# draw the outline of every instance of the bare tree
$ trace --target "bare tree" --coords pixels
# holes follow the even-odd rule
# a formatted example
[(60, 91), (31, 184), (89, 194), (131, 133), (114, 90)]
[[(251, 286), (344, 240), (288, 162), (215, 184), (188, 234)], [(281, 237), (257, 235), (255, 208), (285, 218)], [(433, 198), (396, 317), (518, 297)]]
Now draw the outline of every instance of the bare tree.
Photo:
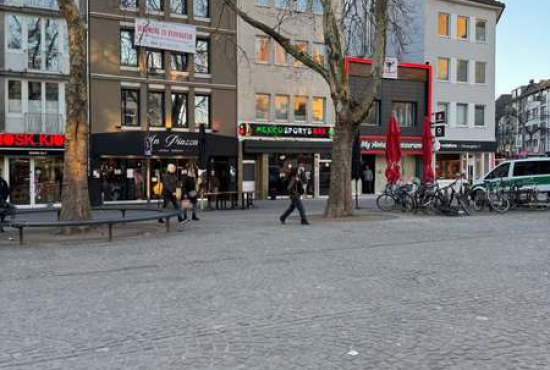
[[(322, 77), (328, 85), (335, 110), (335, 125), (332, 149), (332, 161), (329, 198), (325, 211), (326, 217), (344, 217), (353, 215), (351, 187), (351, 169), (352, 143), (360, 123), (366, 118), (374, 103), (382, 77), (385, 58), (388, 27), (390, 26), (391, 4), (397, 3), (401, 0), (347, 0), (343, 2), (336, 0), (319, 0), (323, 6), (322, 31), (328, 59), (327, 64), (320, 63), (292, 43), (289, 37), (285, 35), (283, 25), (285, 18), (293, 18), (289, 11), (283, 11), (270, 25), (241, 9), (236, 0), (220, 0), (246, 23), (263, 32), (284, 48), (286, 52)], [(373, 42), (372, 53), (373, 61), (370, 76), (372, 82), (365, 93), (361, 95), (361, 100), (351, 94), (350, 80), (346, 68), (346, 57), (348, 53), (348, 44), (349, 34), (359, 30), (364, 33), (363, 38), (357, 47), (362, 48), (370, 47), (371, 38)], [(352, 21), (346, 16), (353, 13)], [(295, 0), (289, 0), (288, 4), (295, 4)], [(373, 33), (368, 31), (368, 26)]]
[(91, 209), (88, 188), (87, 168), (89, 127), (88, 122), (88, 96), (87, 73), (87, 29), (85, 20), (80, 12), (75, 0), (58, 0), (60, 11), (67, 24), (70, 60), (70, 73), (66, 96), (67, 107), (66, 128), (66, 143), (64, 159), (61, 220), (85, 220), (91, 218)]

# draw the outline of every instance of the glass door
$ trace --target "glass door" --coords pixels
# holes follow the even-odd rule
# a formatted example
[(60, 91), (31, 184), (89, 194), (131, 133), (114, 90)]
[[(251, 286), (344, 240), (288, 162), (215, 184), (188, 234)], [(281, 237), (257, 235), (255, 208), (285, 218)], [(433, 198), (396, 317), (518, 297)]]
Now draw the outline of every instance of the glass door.
[(13, 157), (9, 159), (9, 182), (11, 190), (10, 201), (13, 205), (30, 205), (31, 201), (30, 180), (31, 169), (30, 162), (30, 158), (26, 157)]

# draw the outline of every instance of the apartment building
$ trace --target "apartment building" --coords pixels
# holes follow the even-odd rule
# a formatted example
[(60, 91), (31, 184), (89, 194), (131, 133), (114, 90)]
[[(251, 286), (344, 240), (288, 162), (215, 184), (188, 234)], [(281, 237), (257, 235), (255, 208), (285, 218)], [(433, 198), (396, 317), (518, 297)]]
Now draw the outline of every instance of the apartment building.
[[(304, 168), (308, 179), (307, 194), (311, 196), (328, 195), (331, 162), (330, 155), (334, 111), (327, 83), (319, 76), (289, 56), (276, 42), (239, 19), (238, 24), (239, 63), (238, 72), (238, 110), (241, 151), (242, 185), (244, 190), (253, 190), (262, 198), (268, 196), (273, 197), (286, 194), (287, 175), (292, 167), (299, 166)], [(245, 0), (240, 3), (243, 10), (260, 20), (273, 25), (275, 19), (283, 20), (280, 28), (301, 50), (306, 51), (317, 61), (325, 64), (326, 56), (322, 30), (322, 17), (323, 11), (320, 1), (299, 0), (295, 2), (283, 0)]]
[(531, 80), (528, 84), (515, 89), (508, 95), (501, 96), (499, 100), (505, 99), (502, 113), (497, 120), (497, 134), (499, 146), (499, 153), (506, 157), (518, 157), (546, 155), (550, 152), (550, 80), (542, 80), (538, 82)]
[(445, 137), (438, 138), (436, 145), (436, 171), (439, 179), (451, 179), (462, 172), (471, 180), (476, 180), (494, 166), (496, 146), (495, 131), (495, 69), (496, 29), (505, 7), (502, 2), (491, 0), (407, 0), (410, 7), (407, 41), (398, 56), (395, 45), (389, 47), (389, 52), (403, 61), (431, 64), (434, 68), (434, 90), (432, 103), (435, 111), (445, 111), (447, 116)]
[(157, 185), (168, 164), (173, 163), (180, 169), (196, 164), (200, 156), (205, 157), (208, 179), (216, 177), (219, 190), (232, 190), (237, 188), (237, 107), (236, 18), (234, 14), (223, 10), (221, 2), (209, 0), (95, 0), (89, 4), (90, 47), (91, 157), (91, 185), (93, 202), (126, 201), (141, 201), (159, 197)]
[(69, 66), (66, 25), (60, 14), (56, 0), (0, 0), (0, 74), (0, 171), (11, 187), (11, 203), (21, 207), (32, 206), (43, 206), (60, 202), (60, 197), (63, 161), (65, 116), (65, 88), (68, 78)]

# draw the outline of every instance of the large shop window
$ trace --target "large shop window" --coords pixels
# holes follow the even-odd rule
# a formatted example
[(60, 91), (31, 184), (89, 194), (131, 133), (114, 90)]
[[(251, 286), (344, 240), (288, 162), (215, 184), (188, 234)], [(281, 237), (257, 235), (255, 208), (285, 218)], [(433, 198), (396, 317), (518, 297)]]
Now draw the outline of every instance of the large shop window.
[(172, 128), (188, 128), (187, 111), (187, 94), (183, 93), (171, 93), (171, 108)]
[(268, 94), (256, 94), (255, 97), (255, 101), (256, 119), (263, 120), (269, 120), (270, 116), (270, 95)]
[(210, 14), (209, 13), (210, 9), (209, 8), (209, 0), (193, 0), (193, 5), (194, 17), (205, 18), (209, 18)]
[(306, 193), (312, 196), (314, 189), (314, 159), (313, 154), (271, 154), (269, 158), (269, 192), (270, 196), (283, 195), (288, 195), (288, 190), (287, 189), (290, 179), (290, 173), (293, 168), (303, 168), (303, 179)]
[(210, 128), (211, 126), (210, 108), (211, 104), (211, 97), (208, 95), (195, 95), (195, 126), (197, 127), (201, 125), (205, 125), (205, 128)]
[(137, 67), (138, 63), (138, 51), (134, 44), (134, 31), (130, 30), (121, 30), (120, 35), (120, 62), (122, 66), (128, 66)]
[(101, 190), (104, 201), (133, 201), (146, 199), (146, 174), (144, 161), (140, 160), (127, 160), (118, 158), (114, 159), (103, 159), (100, 166), (101, 178)]
[(295, 96), (293, 99), (294, 121), (307, 121), (307, 103), (308, 97), (306, 96)]
[(121, 120), (121, 125), (128, 127), (139, 127), (139, 111), (140, 113), (139, 104), (140, 101), (139, 96), (140, 95), (138, 90), (128, 89), (121, 89), (121, 111), (122, 115)]
[(436, 158), (437, 158), (436, 168), (437, 170), (437, 177), (445, 179), (452, 179), (461, 173), (461, 154), (438, 154)]
[(202, 73), (206, 74), (210, 73), (209, 48), (209, 41), (204, 39), (198, 39), (196, 46), (196, 52), (194, 56), (194, 71), (197, 73)]
[(416, 102), (392, 102), (392, 106), (391, 110), (394, 116), (401, 127), (416, 127)]
[(164, 127), (165, 117), (165, 110), (164, 92), (150, 91), (148, 94), (148, 104), (147, 108), (148, 114), (148, 123), (149, 127)]
[(277, 95), (276, 94), (274, 103), (275, 107), (275, 119), (278, 121), (289, 121), (290, 117), (290, 97), (287, 95)]
[(171, 0), (170, 5), (170, 7), (171, 13), (179, 15), (186, 15), (187, 13), (187, 0)]
[(35, 200), (35, 204), (53, 204), (61, 201), (63, 164), (63, 158), (56, 156), (50, 156), (46, 157), (35, 157), (34, 162)]

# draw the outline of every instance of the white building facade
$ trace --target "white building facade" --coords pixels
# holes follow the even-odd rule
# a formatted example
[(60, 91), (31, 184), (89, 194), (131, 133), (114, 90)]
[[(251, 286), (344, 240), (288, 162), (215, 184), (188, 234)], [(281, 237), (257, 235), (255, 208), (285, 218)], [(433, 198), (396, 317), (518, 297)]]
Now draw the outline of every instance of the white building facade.
[(69, 71), (69, 64), (66, 25), (60, 14), (56, 0), (0, 0), (0, 166), (2, 175), (8, 182), (12, 190), (10, 201), (18, 206), (37, 206), (55, 203), (60, 200), (61, 178), (63, 162), (65, 116), (65, 88)]
[(504, 4), (493, 0), (410, 0), (410, 4), (415, 13), (411, 15), (411, 31), (408, 36), (410, 40), (399, 58), (405, 61), (429, 63), (434, 67), (434, 81), (432, 103), (433, 111), (445, 111), (447, 116), (445, 136), (436, 140), (436, 170), (438, 179), (451, 179), (463, 172), (469, 180), (475, 180), (494, 167), (496, 146), (495, 129), (495, 72), (496, 30), (498, 22), (504, 10)]
[[(285, 195), (289, 169), (297, 166), (304, 168), (308, 181), (307, 192), (309, 196), (327, 195), (330, 172), (330, 137), (334, 121), (334, 110), (328, 86), (321, 77), (290, 56), (274, 41), (261, 32), (238, 19), (238, 45), (242, 50), (238, 51), (238, 110), (242, 187), (246, 190), (253, 190), (261, 197)], [(244, 11), (269, 25), (275, 25), (278, 19), (282, 21), (280, 29), (294, 43), (309, 54), (317, 61), (326, 63), (326, 56), (322, 30), (322, 7), (319, 1), (300, 0), (296, 2), (281, 0), (245, 0), (240, 3)]]

